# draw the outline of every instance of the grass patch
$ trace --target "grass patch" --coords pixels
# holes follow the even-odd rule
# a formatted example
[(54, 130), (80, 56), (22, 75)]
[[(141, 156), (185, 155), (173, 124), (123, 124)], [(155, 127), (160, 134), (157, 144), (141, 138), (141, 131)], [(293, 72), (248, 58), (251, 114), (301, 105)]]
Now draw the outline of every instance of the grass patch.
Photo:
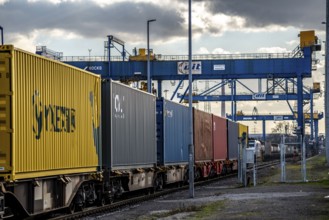
[(314, 180), (318, 181), (321, 184), (327, 185), (329, 181), (329, 174), (328, 176), (329, 169), (327, 165), (326, 164), (326, 158), (324, 154), (317, 156), (306, 162), (306, 166), (307, 170), (306, 171), (307, 179), (311, 181)]
[(311, 181), (306, 184), (310, 185), (319, 186), (324, 188), (328, 188), (329, 190), (329, 179), (322, 179), (324, 180), (315, 181)]
[(137, 218), (140, 220), (154, 220), (160, 218), (164, 218), (166, 217), (175, 215), (179, 213), (190, 212), (197, 212), (203, 209), (199, 206), (186, 206), (183, 204), (182, 204), (176, 209), (174, 209), (167, 212), (153, 214), (150, 216), (145, 216), (141, 218)]
[(197, 220), (199, 219), (203, 219), (207, 217), (213, 216), (214, 214), (218, 214), (219, 210), (222, 210), (225, 206), (225, 201), (218, 201), (209, 204), (205, 206), (202, 206), (200, 210), (197, 212), (196, 213), (191, 219)]
[(153, 214), (150, 216), (143, 216), (142, 218), (138, 218), (138, 219), (142, 220), (154, 220), (159, 218), (163, 218), (175, 215), (181, 213), (195, 213), (190, 216), (188, 216), (188, 219), (192, 219), (196, 220), (203, 219), (206, 217), (209, 217), (215, 214), (220, 210), (224, 208), (225, 202), (223, 201), (218, 201), (206, 205), (200, 206), (186, 206), (182, 203), (179, 208), (167, 212), (161, 213)]
[[(316, 156), (306, 161), (306, 178), (309, 182), (307, 184), (321, 185), (325, 187), (329, 187), (329, 169), (326, 163), (326, 158), (324, 154)], [(294, 163), (286, 162), (286, 179), (289, 183), (289, 181), (302, 181), (303, 178), (301, 169), (302, 167), (300, 160), (298, 163)], [(263, 185), (272, 185), (273, 182), (279, 182), (281, 179), (281, 170), (280, 166), (274, 171), (271, 170), (268, 178), (263, 178)]]

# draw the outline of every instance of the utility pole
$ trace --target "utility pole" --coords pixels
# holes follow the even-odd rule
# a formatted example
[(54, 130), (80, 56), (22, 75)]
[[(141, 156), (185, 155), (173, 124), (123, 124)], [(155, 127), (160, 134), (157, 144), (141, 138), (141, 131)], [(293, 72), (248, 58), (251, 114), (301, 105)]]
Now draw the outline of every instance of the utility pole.
[(3, 28), (4, 27), (0, 26), (1, 34), (1, 45), (4, 45), (4, 41), (3, 32)]
[(192, 23), (191, 9), (192, 7), (192, 0), (189, 0), (188, 15), (188, 39), (189, 55), (188, 53), (189, 59), (189, 109), (190, 129), (190, 134), (189, 155), (189, 194), (190, 198), (194, 198), (194, 155), (193, 134), (193, 119), (192, 98)]
[(329, 88), (329, 57), (328, 53), (329, 49), (328, 50), (329, 44), (329, 37), (328, 33), (329, 29), (329, 18), (328, 20), (329, 12), (329, 0), (327, 0), (326, 3), (326, 33), (325, 52), (325, 136), (326, 156), (327, 164), (329, 167)]
[(148, 93), (152, 93), (151, 79), (150, 72), (150, 56), (149, 39), (149, 28), (150, 22), (153, 22), (157, 20), (155, 19), (149, 19), (151, 20), (147, 20), (147, 89)]

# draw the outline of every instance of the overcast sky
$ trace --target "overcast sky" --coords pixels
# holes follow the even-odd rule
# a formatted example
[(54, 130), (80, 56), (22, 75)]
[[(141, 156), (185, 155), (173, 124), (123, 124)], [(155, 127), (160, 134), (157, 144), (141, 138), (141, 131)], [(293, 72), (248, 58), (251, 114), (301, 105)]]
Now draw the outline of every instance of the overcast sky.
[[(148, 19), (157, 19), (150, 25), (150, 44), (156, 54), (180, 55), (188, 53), (187, 25), (188, 13), (188, 0), (164, 0), (158, 1), (142, 0), (33, 0), (0, 0), (0, 24), (4, 29), (4, 42), (35, 53), (35, 46), (44, 45), (53, 50), (64, 53), (64, 56), (79, 55), (88, 55), (91, 48), (91, 55), (104, 55), (104, 43), (107, 35), (113, 35), (124, 41), (127, 49), (130, 54), (134, 47), (141, 48), (146, 47), (146, 24)], [(325, 26), (320, 22), (325, 21), (325, 0), (194, 0), (192, 5), (193, 41), (193, 54), (224, 53), (285, 52), (293, 50), (299, 43), (298, 33), (302, 30), (314, 29), (319, 38), (325, 39)], [(313, 79), (308, 79), (305, 83), (316, 81), (323, 83), (324, 79), (323, 74), (323, 51), (317, 54), (321, 62), (318, 66), (318, 70), (313, 72)], [(249, 102), (240, 104), (240, 108), (250, 113), (255, 105)], [(323, 111), (323, 97), (316, 101), (315, 110)], [(320, 122), (322, 130), (324, 125)]]

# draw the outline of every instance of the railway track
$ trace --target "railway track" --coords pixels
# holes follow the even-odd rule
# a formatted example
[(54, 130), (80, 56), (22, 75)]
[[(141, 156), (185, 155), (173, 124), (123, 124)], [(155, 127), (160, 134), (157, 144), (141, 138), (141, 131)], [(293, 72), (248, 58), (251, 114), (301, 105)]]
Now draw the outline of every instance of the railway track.
[[(184, 186), (172, 188), (165, 189), (161, 191), (158, 191), (152, 194), (150, 191), (145, 192), (147, 195), (141, 195), (119, 201), (114, 202), (114, 203), (101, 206), (97, 207), (86, 208), (82, 211), (70, 214), (63, 215), (57, 216), (52, 216), (51, 218), (52, 220), (65, 219), (69, 220), (74, 219), (79, 219), (90, 216), (99, 215), (107, 213), (116, 211), (126, 207), (130, 206), (146, 201), (179, 191), (188, 189), (188, 185), (184, 185)], [(195, 183), (195, 186), (200, 186), (205, 185), (224, 179), (233, 177), (237, 175), (237, 173), (233, 173), (227, 175), (201, 181)], [(273, 161), (262, 163), (257, 165), (257, 170), (263, 169), (280, 164), (280, 160), (275, 160), (277, 161)]]

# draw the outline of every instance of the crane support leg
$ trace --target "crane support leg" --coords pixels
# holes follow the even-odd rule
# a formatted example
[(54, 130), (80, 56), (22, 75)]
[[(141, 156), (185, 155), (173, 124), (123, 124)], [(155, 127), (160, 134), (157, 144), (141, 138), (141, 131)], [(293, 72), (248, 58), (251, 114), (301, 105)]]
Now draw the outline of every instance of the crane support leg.
[(297, 121), (298, 127), (302, 128), (301, 129), (301, 133), (302, 135), (304, 134), (303, 115), (303, 79), (301, 74), (298, 74), (297, 81), (297, 90), (298, 98), (297, 102), (298, 106), (297, 115)]

